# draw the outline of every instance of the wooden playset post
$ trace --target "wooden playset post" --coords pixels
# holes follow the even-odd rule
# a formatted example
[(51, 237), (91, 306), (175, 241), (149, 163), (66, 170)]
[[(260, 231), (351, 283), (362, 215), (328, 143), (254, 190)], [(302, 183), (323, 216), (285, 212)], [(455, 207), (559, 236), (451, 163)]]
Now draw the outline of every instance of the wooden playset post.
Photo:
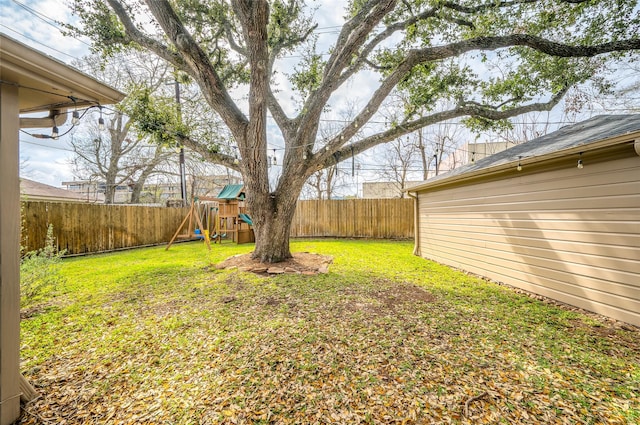
[[(187, 229), (187, 237), (192, 237), (191, 229), (192, 221), (195, 217), (196, 222), (203, 233), (203, 237), (204, 235), (204, 227), (200, 218), (199, 213), (196, 207), (196, 203), (198, 200), (198, 198), (194, 198), (191, 204), (189, 211), (181, 223), (177, 230), (168, 244), (165, 250), (168, 250), (176, 239), (186, 222), (189, 221), (189, 226)], [(210, 251), (211, 248), (210, 242), (208, 237), (204, 237), (204, 238), (205, 243)]]

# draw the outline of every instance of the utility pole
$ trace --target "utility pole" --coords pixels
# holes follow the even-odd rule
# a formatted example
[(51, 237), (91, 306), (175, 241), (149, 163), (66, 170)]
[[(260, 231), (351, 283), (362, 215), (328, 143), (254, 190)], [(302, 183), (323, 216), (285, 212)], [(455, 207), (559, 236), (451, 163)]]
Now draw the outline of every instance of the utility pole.
[[(184, 146), (180, 142), (179, 163), (180, 174), (181, 194), (183, 203), (183, 207), (187, 205), (186, 177), (185, 159), (184, 152)], [(177, 107), (178, 118), (178, 122), (181, 123), (181, 111), (180, 90), (180, 86), (178, 81), (176, 77), (175, 82), (175, 95)]]

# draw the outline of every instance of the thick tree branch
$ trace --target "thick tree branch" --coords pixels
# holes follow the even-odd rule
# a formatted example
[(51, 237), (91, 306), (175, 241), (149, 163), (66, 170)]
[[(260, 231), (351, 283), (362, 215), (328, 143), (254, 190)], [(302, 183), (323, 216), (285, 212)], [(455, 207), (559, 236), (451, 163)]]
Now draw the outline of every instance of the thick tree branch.
[(366, 40), (368, 36), (378, 23), (390, 12), (395, 8), (396, 1), (392, 0), (373, 0), (366, 3), (358, 13), (343, 26), (332, 54), (327, 63), (323, 77), (325, 81), (332, 79), (341, 73), (344, 68), (351, 60), (353, 56)]
[(267, 99), (269, 111), (271, 112), (272, 116), (279, 128), (283, 131), (286, 140), (294, 140), (293, 136), (295, 131), (294, 126), (294, 122), (287, 116), (271, 88), (271, 86), (268, 87)]
[[(345, 67), (349, 65), (358, 51), (366, 41), (368, 36), (383, 18), (395, 8), (397, 0), (378, 0), (368, 2), (366, 5), (357, 15), (344, 25), (333, 52), (326, 65), (323, 77), (323, 84), (332, 84), (332, 80), (339, 76)], [(321, 87), (318, 91), (322, 91)]]
[(227, 39), (232, 50), (233, 50), (245, 57), (249, 56), (245, 47), (239, 45), (236, 41), (229, 21), (225, 20), (223, 24)]
[[(465, 6), (459, 3), (451, 1), (446, 1), (442, 3), (442, 7), (448, 8), (466, 14), (473, 14), (485, 11), (491, 9), (512, 7), (517, 5), (524, 4), (538, 3), (542, 0), (514, 0), (508, 1), (489, 2), (475, 6)], [(585, 3), (592, 0), (558, 0), (562, 3), (575, 4)]]
[(508, 47), (525, 46), (546, 54), (558, 57), (591, 57), (607, 53), (640, 49), (640, 38), (616, 41), (590, 46), (575, 46), (551, 41), (537, 36), (526, 34), (511, 34), (511, 35), (488, 37), (479, 37), (445, 45), (413, 50), (409, 52), (406, 61), (418, 63), (429, 61), (440, 60), (460, 55), (475, 50), (495, 50)]
[(194, 40), (183, 25), (168, 0), (147, 0), (147, 5), (159, 24), (181, 54), (187, 66), (187, 70), (183, 65), (183, 70), (191, 75), (199, 84), (203, 93), (212, 107), (221, 117), (233, 133), (238, 134), (244, 133), (246, 128), (247, 120), (230, 96), (224, 84), (210, 62), (208, 56)]
[(404, 21), (395, 23), (387, 26), (385, 30), (376, 35), (373, 39), (364, 46), (359, 53), (358, 59), (351, 64), (346, 70), (339, 75), (337, 87), (338, 87), (359, 70), (362, 65), (366, 63), (375, 68), (368, 58), (372, 51), (384, 41), (397, 32), (404, 30), (422, 20), (431, 18), (437, 15), (437, 9), (431, 8)]
[(243, 160), (243, 175), (247, 181), (245, 183), (251, 185), (264, 196), (268, 193), (269, 185), (267, 174), (267, 162), (266, 151), (267, 145), (266, 122), (268, 106), (269, 80), (270, 80), (269, 65), (268, 35), (267, 31), (269, 16), (269, 3), (265, 0), (232, 0), (232, 6), (241, 23), (246, 45), (248, 49), (248, 57), (250, 69), (249, 94), (249, 121), (246, 129), (246, 133), (237, 139)]
[(306, 142), (315, 138), (318, 125), (318, 119), (330, 96), (340, 85), (339, 77), (343, 70), (351, 63), (358, 51), (366, 41), (368, 35), (383, 18), (395, 8), (397, 0), (373, 0), (368, 2), (358, 14), (344, 25), (333, 52), (325, 67), (320, 87), (311, 93), (302, 109), (306, 119), (297, 118), (300, 124), (299, 135), (302, 141)]
[[(569, 89), (568, 86), (557, 93), (547, 102), (539, 102), (501, 110), (497, 106), (487, 105), (480, 105), (474, 102), (465, 102), (450, 110), (435, 113), (409, 122), (405, 122), (395, 127), (351, 144), (335, 151), (340, 157), (356, 155), (376, 146), (393, 140), (427, 126), (449, 120), (466, 116), (477, 117), (493, 120), (500, 120), (535, 111), (549, 111), (559, 103)], [(325, 168), (335, 163), (331, 154), (319, 161), (319, 166)]]
[(236, 171), (240, 172), (240, 165), (235, 163), (237, 157), (210, 150), (203, 143), (186, 136), (180, 136), (179, 141), (182, 145), (200, 155), (208, 161), (210, 162), (219, 164)]
[[(331, 155), (335, 152), (339, 152), (342, 145), (353, 137), (361, 126), (367, 122), (394, 88), (415, 65), (425, 62), (441, 60), (475, 50), (493, 50), (506, 47), (519, 46), (526, 46), (550, 55), (566, 57), (588, 57), (619, 50), (640, 49), (640, 39), (620, 41), (591, 46), (574, 46), (553, 42), (540, 37), (523, 34), (491, 37), (481, 37), (441, 46), (432, 47), (410, 51), (405, 60), (386, 78), (375, 92), (365, 107), (355, 118), (352, 122), (348, 125), (327, 144), (325, 152), (319, 152), (317, 160), (325, 165), (331, 163)], [(453, 116), (477, 115), (492, 119), (501, 119), (491, 117), (488, 109), (481, 109), (478, 105), (467, 104), (456, 109), (458, 115)], [(495, 110), (494, 113), (499, 114), (504, 112)], [(484, 115), (478, 115), (481, 110)], [(385, 141), (373, 143), (375, 145)]]
[[(362, 65), (366, 64), (375, 69), (381, 70), (383, 68), (374, 64), (369, 60), (369, 56), (374, 49), (394, 34), (399, 31), (405, 30), (412, 25), (424, 20), (438, 16), (439, 8), (430, 8), (403, 21), (394, 23), (387, 26), (383, 31), (379, 33), (364, 46), (358, 54), (358, 58), (346, 69), (339, 76), (336, 84), (334, 84), (334, 90), (361, 69)], [(460, 19), (445, 17), (443, 18), (463, 26), (473, 27), (473, 23)]]
[(179, 68), (184, 67), (184, 62), (180, 56), (170, 51), (169, 48), (156, 40), (149, 37), (142, 33), (136, 26), (131, 19), (128, 12), (118, 0), (107, 0), (110, 7), (115, 12), (125, 29), (125, 33), (129, 40), (153, 52), (160, 57), (170, 63)]
[[(489, 2), (475, 6), (465, 6), (459, 3), (450, 1), (446, 1), (442, 3), (442, 6), (465, 14), (473, 14), (485, 11), (489, 9), (504, 8), (515, 6), (521, 4), (537, 3), (541, 0), (514, 0), (512, 1), (507, 1)], [(569, 3), (581, 3), (589, 0), (560, 0)]]

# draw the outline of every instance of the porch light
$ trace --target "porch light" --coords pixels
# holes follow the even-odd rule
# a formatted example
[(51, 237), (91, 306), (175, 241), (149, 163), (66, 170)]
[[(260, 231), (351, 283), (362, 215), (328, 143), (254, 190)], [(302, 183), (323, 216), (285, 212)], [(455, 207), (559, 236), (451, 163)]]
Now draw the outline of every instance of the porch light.
[(59, 133), (58, 127), (55, 124), (52, 129), (51, 138), (54, 139), (58, 139)]
[(76, 109), (72, 114), (72, 121), (71, 119), (72, 125), (77, 125), (80, 119), (79, 113)]
[(577, 168), (579, 169), (583, 169), (584, 167), (583, 161), (581, 157), (582, 156), (582, 152), (580, 152), (580, 157), (577, 162)]
[(521, 156), (517, 157), (519, 158), (517, 167), (517, 171), (522, 171)]

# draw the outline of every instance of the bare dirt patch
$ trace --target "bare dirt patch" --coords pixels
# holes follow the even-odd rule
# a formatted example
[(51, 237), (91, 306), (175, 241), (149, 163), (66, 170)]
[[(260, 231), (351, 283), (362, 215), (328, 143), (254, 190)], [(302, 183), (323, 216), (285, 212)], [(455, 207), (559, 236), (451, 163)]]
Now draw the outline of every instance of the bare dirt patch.
[(434, 296), (422, 288), (415, 285), (407, 284), (401, 284), (379, 292), (377, 294), (379, 298), (385, 306), (392, 309), (409, 303), (422, 302), (426, 303), (435, 301)]
[(20, 316), (21, 320), (26, 320), (38, 315), (44, 312), (48, 309), (54, 305), (51, 303), (42, 303), (44, 304), (39, 304), (25, 308), (20, 309)]
[(293, 258), (274, 264), (267, 264), (251, 258), (251, 253), (231, 257), (216, 265), (216, 269), (227, 269), (236, 268), (241, 271), (245, 271), (263, 275), (269, 275), (289, 273), (294, 274), (301, 274), (314, 275), (320, 273), (327, 273), (329, 265), (333, 260), (334, 257), (305, 252), (293, 254)]
[(359, 294), (355, 291), (344, 291), (351, 295), (358, 295), (364, 298), (356, 301), (354, 300), (347, 301), (344, 305), (345, 310), (349, 312), (362, 311), (375, 315), (382, 315), (395, 312), (402, 309), (408, 305), (414, 305), (417, 303), (429, 303), (435, 301), (435, 297), (424, 289), (412, 284), (398, 284), (398, 285), (383, 289), (371, 292)]

